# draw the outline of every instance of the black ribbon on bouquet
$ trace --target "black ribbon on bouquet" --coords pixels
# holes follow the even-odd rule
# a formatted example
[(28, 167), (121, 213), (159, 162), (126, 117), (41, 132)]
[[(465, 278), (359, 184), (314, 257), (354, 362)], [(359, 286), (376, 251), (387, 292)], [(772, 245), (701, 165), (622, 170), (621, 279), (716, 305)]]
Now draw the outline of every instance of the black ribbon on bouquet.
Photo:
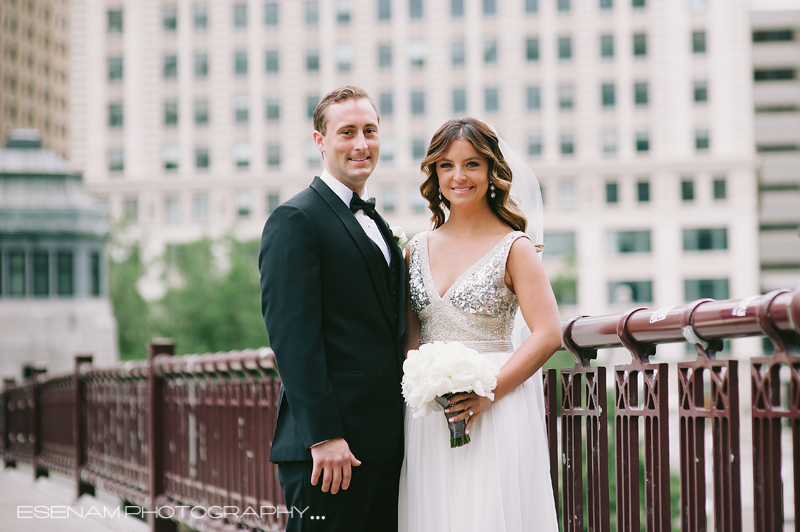
[[(448, 426), (450, 434), (450, 443), (451, 448), (459, 447), (465, 445), (471, 441), (470, 437), (466, 432), (467, 419), (454, 422), (448, 420), (461, 412), (444, 412), (445, 417), (448, 421)], [(435, 401), (445, 409), (457, 405), (458, 403), (451, 405), (449, 403), (449, 398), (456, 394), (447, 394), (435, 398)]]

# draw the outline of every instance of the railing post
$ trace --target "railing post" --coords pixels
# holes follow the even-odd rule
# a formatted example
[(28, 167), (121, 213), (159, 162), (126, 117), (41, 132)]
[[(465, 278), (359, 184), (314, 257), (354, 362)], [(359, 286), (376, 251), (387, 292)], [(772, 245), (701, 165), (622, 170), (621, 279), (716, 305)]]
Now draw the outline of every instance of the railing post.
[(45, 366), (38, 366), (33, 368), (31, 379), (30, 403), (32, 420), (31, 424), (32, 448), (32, 466), (34, 474), (34, 480), (42, 476), (48, 477), (48, 473), (47, 469), (39, 467), (38, 461), (38, 457), (41, 451), (41, 416), (39, 400), (39, 388), (38, 383), (40, 375), (44, 375), (47, 371)]
[(81, 473), (87, 462), (86, 442), (87, 438), (86, 402), (86, 387), (81, 378), (81, 366), (91, 364), (93, 360), (92, 355), (75, 355), (74, 392), (73, 431), (74, 453), (74, 472), (76, 492), (76, 500), (84, 494), (95, 495), (95, 489), (93, 485), (82, 480)]
[(16, 386), (16, 382), (14, 377), (6, 377), (3, 379), (2, 400), (2, 427), (0, 427), (0, 437), (3, 439), (0, 442), (0, 451), (3, 457), (4, 467), (16, 467), (16, 461), (12, 459), (8, 456), (9, 444), (10, 414), (8, 393), (10, 389)]
[(158, 356), (172, 356), (174, 352), (174, 342), (170, 339), (158, 338), (152, 340), (148, 345), (148, 394), (147, 398), (148, 408), (147, 412), (149, 493), (147, 509), (151, 511), (149, 522), (151, 532), (176, 532), (177, 526), (175, 522), (169, 519), (163, 519), (158, 516), (157, 498), (164, 493), (164, 443), (163, 412), (165, 407), (163, 379), (157, 374), (155, 361)]

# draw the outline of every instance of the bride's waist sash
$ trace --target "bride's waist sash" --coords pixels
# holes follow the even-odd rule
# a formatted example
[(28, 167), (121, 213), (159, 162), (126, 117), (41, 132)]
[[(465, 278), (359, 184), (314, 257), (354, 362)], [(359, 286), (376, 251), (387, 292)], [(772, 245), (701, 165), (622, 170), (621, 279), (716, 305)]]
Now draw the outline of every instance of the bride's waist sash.
[(512, 341), (490, 340), (488, 341), (457, 341), (461, 344), (480, 353), (513, 353), (513, 346)]

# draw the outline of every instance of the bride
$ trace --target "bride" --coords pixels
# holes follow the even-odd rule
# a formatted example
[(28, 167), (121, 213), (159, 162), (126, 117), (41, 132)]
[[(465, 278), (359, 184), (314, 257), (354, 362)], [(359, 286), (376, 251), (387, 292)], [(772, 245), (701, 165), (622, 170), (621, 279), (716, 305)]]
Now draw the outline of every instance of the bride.
[[(466, 420), (471, 443), (451, 450), (447, 421), (441, 413), (414, 419), (407, 410), (404, 461), (401, 474), (398, 529), (405, 532), (520, 532), (532, 530), (557, 531), (544, 424), (540, 376), (532, 377), (561, 345), (560, 324), (556, 302), (534, 244), (526, 234), (527, 220), (511, 194), (512, 173), (497, 136), (487, 125), (471, 117), (448, 121), (438, 130), (421, 165), (427, 177), (420, 189), (430, 206), (434, 230), (416, 235), (408, 244), (406, 258), (409, 275), (408, 325), (404, 339), (406, 352), (432, 341), (458, 341), (492, 359), (501, 367), (493, 400), (473, 394), (453, 395), (446, 411), (451, 421)], [(519, 307), (531, 334), (515, 351), (512, 346), (515, 316)]]

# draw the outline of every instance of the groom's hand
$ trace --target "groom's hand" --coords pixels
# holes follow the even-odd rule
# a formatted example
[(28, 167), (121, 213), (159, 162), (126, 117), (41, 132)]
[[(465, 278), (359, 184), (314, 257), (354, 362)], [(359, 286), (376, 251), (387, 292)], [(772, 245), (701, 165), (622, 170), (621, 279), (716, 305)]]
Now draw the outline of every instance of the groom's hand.
[(322, 491), (336, 494), (340, 487), (344, 490), (349, 488), (351, 477), (351, 468), (362, 464), (351, 452), (345, 438), (339, 437), (311, 447), (311, 451), (313, 462), (313, 468), (311, 478), (311, 483), (314, 487), (318, 484), (320, 475), (322, 475)]

